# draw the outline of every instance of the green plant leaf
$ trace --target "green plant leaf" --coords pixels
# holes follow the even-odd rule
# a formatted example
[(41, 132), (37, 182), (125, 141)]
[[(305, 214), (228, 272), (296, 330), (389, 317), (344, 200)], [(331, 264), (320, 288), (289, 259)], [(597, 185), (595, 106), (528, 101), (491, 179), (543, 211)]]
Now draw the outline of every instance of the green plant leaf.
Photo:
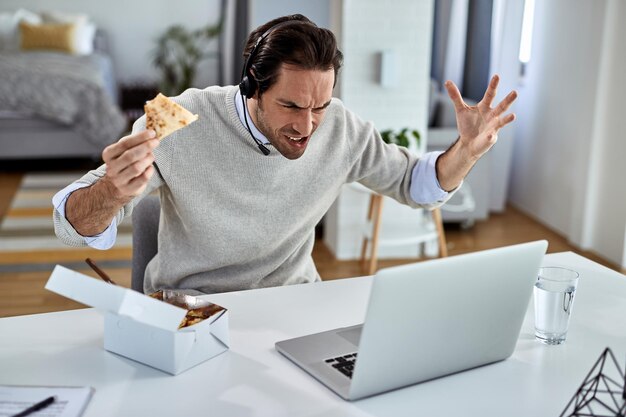
[(414, 129), (410, 130), (407, 128), (403, 128), (398, 131), (396, 131), (389, 129), (379, 132), (384, 142), (390, 144), (395, 144), (398, 146), (409, 147), (410, 143), (409, 134), (415, 139), (417, 147), (419, 146), (421, 137), (418, 131)]
[(222, 17), (217, 24), (190, 31), (181, 25), (174, 25), (166, 29), (164, 33), (156, 39), (155, 46), (152, 52), (152, 63), (160, 73), (159, 89), (166, 95), (178, 95), (193, 84), (197, 71), (197, 66), (203, 58), (219, 56), (216, 53), (208, 50), (212, 40), (221, 34), (222, 26)]

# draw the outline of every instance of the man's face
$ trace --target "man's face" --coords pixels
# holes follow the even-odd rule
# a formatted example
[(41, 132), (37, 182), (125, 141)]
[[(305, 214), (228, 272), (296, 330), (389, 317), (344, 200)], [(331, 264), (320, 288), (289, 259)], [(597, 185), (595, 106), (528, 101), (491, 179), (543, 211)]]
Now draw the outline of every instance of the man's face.
[(249, 100), (249, 108), (251, 116), (256, 126), (282, 155), (289, 159), (296, 159), (303, 155), (311, 136), (323, 119), (325, 111), (331, 100), (334, 81), (334, 73), (332, 69), (326, 71), (316, 70), (303, 70), (292, 66), (282, 65), (276, 82), (258, 99), (258, 94)]

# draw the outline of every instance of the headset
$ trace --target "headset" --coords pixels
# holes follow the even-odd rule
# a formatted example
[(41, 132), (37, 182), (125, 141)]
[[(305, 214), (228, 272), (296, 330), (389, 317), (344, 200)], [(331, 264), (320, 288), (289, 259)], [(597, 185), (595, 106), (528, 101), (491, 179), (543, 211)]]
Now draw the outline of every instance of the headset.
[[(239, 85), (239, 89), (241, 93), (241, 98), (244, 109), (244, 118), (246, 126), (252, 138), (257, 144), (260, 151), (266, 156), (270, 154), (270, 150), (257, 138), (253, 134), (248, 123), (247, 116), (247, 99), (253, 96), (256, 92), (258, 88), (258, 83), (251, 71), (251, 66), (254, 58), (263, 40), (271, 34), (275, 30), (283, 26), (299, 24), (310, 24), (309, 22), (291, 19), (276, 24), (265, 31), (257, 40), (252, 50), (245, 61), (242, 71), (241, 81)], [(244, 101), (244, 95), (246, 98)]]
[(294, 19), (290, 19), (276, 24), (265, 31), (257, 40), (252, 50), (245, 61), (242, 71), (241, 81), (239, 87), (241, 94), (246, 96), (247, 98), (251, 97), (257, 92), (258, 84), (254, 76), (250, 71), (253, 60), (262, 42), (266, 38), (275, 30), (283, 26), (301, 24), (309, 24), (308, 22)]

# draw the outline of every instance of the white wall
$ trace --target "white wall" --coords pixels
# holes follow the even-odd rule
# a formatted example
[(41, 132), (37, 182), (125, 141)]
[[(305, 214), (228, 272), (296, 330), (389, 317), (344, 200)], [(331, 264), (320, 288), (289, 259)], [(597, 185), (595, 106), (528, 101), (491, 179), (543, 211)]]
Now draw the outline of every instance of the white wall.
[[(422, 152), (426, 146), (428, 93), (432, 35), (433, 0), (400, 0), (392, 2), (383, 2), (376, 0), (336, 0), (332, 6), (333, 12), (341, 14), (332, 18), (333, 30), (339, 35), (344, 58), (339, 96), (347, 107), (365, 120), (372, 121), (379, 130), (408, 127), (417, 128), (422, 134)], [(368, 197), (347, 189), (339, 197), (329, 211), (325, 224), (325, 242), (338, 259), (353, 259), (359, 256), (363, 225), (366, 220)], [(394, 231), (400, 223), (405, 234), (417, 233), (419, 213), (390, 199), (385, 199), (381, 237), (386, 240), (389, 231)], [(392, 51), (394, 56), (395, 82), (392, 86), (381, 86), (378, 57), (381, 51)], [(417, 245), (393, 247), (379, 247), (379, 258), (416, 256), (418, 251)]]
[(599, 64), (600, 72), (597, 95), (597, 104), (594, 116), (594, 130), (592, 138), (592, 150), (590, 156), (590, 173), (585, 202), (583, 222), (581, 230), (575, 229), (580, 235), (573, 236), (573, 240), (580, 242), (581, 246), (591, 248), (626, 269), (626, 186), (623, 182), (626, 178), (626, 125), (624, 121), (623, 101), (626, 96), (626, 82), (623, 77), (626, 72), (626, 52), (624, 46), (626, 35), (626, 28), (623, 23), (626, 18), (626, 2), (619, 0), (610, 0), (607, 6), (602, 48), (602, 58)]
[(546, 2), (536, 2), (532, 57), (525, 82), (520, 93), (510, 197), (512, 203), (527, 213), (564, 235), (573, 243), (623, 265), (626, 198), (623, 181), (626, 177), (623, 114), (620, 103), (624, 94), (624, 64), (626, 50), (623, 46), (624, 30), (620, 25), (626, 18), (624, 3), (619, 0), (553, 0)]
[[(119, 80), (125, 82), (156, 80), (157, 74), (151, 63), (150, 52), (155, 43), (155, 39), (168, 27), (175, 24), (182, 24), (192, 29), (217, 22), (219, 18), (220, 0), (188, 0), (180, 1), (158, 0), (129, 1), (117, 0), (98, 1), (94, 0), (57, 0), (53, 1), (37, 0), (1, 0), (0, 11), (8, 11), (23, 8), (34, 11), (58, 10), (66, 12), (87, 13), (97, 25), (105, 31), (112, 51), (116, 73)], [(196, 86), (203, 87), (217, 82), (217, 60), (208, 60), (202, 63), (197, 79)]]
[[(379, 130), (407, 127), (417, 128), (424, 136), (427, 128), (428, 95), (430, 79), (430, 62), (432, 35), (433, 3), (429, 0), (401, 0), (390, 2), (375, 0), (346, 1), (343, 4), (342, 33), (342, 45), (345, 65), (343, 70), (341, 97), (347, 107), (364, 119), (372, 121)], [(379, 74), (377, 63), (377, 53), (389, 50), (395, 54), (396, 84), (387, 88), (378, 82)]]
[(547, 2), (536, 2), (536, 14), (532, 60), (528, 67), (528, 74), (525, 86), (521, 88), (518, 108), (517, 133), (512, 176), (511, 201), (568, 237), (573, 219), (576, 190), (586, 184), (587, 166), (584, 160), (589, 153), (598, 69), (604, 12), (604, 1), (568, 0), (556, 0)]

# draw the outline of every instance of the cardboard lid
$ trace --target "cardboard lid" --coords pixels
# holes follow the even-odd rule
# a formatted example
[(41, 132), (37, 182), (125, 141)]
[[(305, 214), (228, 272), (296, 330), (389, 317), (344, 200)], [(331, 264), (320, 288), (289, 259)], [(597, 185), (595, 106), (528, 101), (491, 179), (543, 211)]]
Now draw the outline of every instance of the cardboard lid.
[(186, 314), (186, 310), (153, 298), (130, 289), (110, 284), (58, 265), (54, 269), (45, 287), (47, 289), (74, 300), (93, 307), (132, 318), (137, 321), (167, 330), (176, 331)]

